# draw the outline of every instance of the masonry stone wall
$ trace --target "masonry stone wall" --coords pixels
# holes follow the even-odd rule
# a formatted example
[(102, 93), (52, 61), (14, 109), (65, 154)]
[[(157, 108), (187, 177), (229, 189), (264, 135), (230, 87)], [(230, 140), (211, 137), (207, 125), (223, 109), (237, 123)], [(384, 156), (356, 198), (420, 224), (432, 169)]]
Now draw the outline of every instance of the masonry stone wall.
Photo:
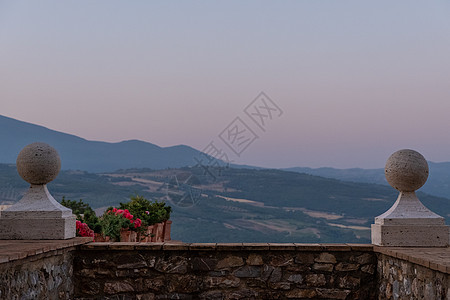
[(308, 246), (304, 245), (250, 244), (245, 245), (217, 244), (165, 245), (163, 250), (152, 246), (114, 245), (94, 246), (90, 244), (76, 254), (74, 267), (75, 291), (75, 299), (165, 299), (298, 299), (302, 298), (343, 299), (376, 299), (376, 254), (364, 247), (353, 248), (346, 245), (327, 246), (323, 245)]
[(10, 300), (17, 299), (72, 299), (73, 295), (73, 266), (74, 248), (70, 250), (57, 250), (37, 255), (27, 258), (0, 264), (0, 299), (6, 299)]
[(0, 240), (0, 299), (141, 299), (365, 299), (450, 299), (450, 248), (380, 247), (369, 245), (338, 244), (203, 244), (137, 243), (90, 243), (88, 237), (60, 241), (22, 241)]
[(378, 254), (378, 261), (377, 269), (378, 277), (378, 291), (379, 299), (450, 299), (450, 275), (406, 260), (400, 259), (388, 255)]

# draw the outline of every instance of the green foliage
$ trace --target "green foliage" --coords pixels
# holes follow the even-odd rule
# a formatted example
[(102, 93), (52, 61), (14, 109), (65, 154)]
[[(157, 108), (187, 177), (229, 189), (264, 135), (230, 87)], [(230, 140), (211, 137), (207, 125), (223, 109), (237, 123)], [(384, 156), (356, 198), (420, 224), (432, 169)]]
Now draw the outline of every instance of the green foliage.
[(144, 196), (136, 195), (131, 197), (131, 201), (126, 203), (120, 203), (120, 209), (128, 209), (131, 214), (136, 217), (142, 220), (144, 226), (152, 225), (158, 223), (163, 222), (169, 219), (172, 209), (170, 206), (166, 206), (165, 202), (154, 201), (154, 202), (147, 200)]
[(77, 220), (87, 224), (95, 233), (99, 233), (103, 230), (99, 219), (96, 215), (94, 210), (90, 206), (88, 203), (84, 203), (82, 199), (78, 201), (72, 200), (67, 199), (63, 196), (61, 203), (61, 205), (71, 209), (72, 213), (76, 215)]
[(101, 217), (100, 221), (102, 228), (102, 232), (103, 236), (109, 236), (112, 240), (116, 241), (120, 241), (120, 232), (122, 228), (129, 228), (131, 224), (129, 220), (125, 218), (121, 215), (117, 215), (112, 212), (113, 207), (110, 207), (105, 214)]

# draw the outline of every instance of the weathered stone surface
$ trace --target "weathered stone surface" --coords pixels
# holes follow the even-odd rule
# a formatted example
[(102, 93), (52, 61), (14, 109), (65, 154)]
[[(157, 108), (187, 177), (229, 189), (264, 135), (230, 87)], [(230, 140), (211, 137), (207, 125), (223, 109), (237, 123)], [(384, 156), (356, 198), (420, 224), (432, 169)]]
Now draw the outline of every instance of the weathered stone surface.
[(136, 295), (136, 299), (139, 300), (152, 300), (156, 299), (155, 296), (155, 294), (151, 293), (148, 293), (144, 294), (140, 294)]
[(303, 252), (298, 254), (294, 257), (294, 262), (298, 264), (310, 264), (314, 263), (314, 259), (315, 255), (312, 253)]
[(150, 279), (145, 279), (144, 282), (144, 290), (148, 290), (156, 292), (158, 292), (162, 291), (165, 286), (165, 277), (161, 276), (156, 277), (156, 276)]
[(264, 265), (262, 269), (261, 279), (265, 281), (267, 281), (270, 277), (275, 268), (276, 267), (274, 267), (270, 265)]
[(198, 277), (193, 275), (173, 275), (175, 276), (171, 276), (167, 279), (168, 283), (166, 285), (167, 291), (170, 293), (176, 293), (189, 294), (200, 291), (201, 278)]
[(225, 296), (223, 292), (222, 291), (214, 290), (213, 291), (209, 291), (199, 294), (199, 299), (206, 300), (214, 299), (217, 300), (224, 300), (225, 298)]
[[(309, 253), (317, 260), (332, 260), (330, 253), (336, 259), (336, 263), (314, 262), (314, 258), (307, 263), (296, 262), (295, 258), (300, 254), (290, 250), (284, 251), (278, 248), (275, 253), (268, 250), (231, 251), (219, 250), (206, 252), (198, 250), (110, 250), (94, 248), (77, 249), (71, 254), (55, 251), (50, 255), (44, 254), (9, 262), (0, 263), (0, 299), (74, 299), (78, 300), (97, 299), (269, 299), (313, 298), (318, 299), (446, 299), (449, 294), (449, 274), (445, 265), (448, 255), (446, 250), (437, 250), (439, 254), (426, 268), (426, 261), (419, 258), (436, 252), (430, 248), (423, 248), (422, 254), (404, 260), (381, 253), (386, 252), (405, 257), (418, 249), (387, 249), (377, 253), (378, 257), (372, 252), (328, 250), (322, 253), (316, 249)], [(227, 262), (237, 261), (238, 266), (221, 269), (214, 262), (225, 261), (229, 257), (235, 257)], [(262, 257), (263, 265), (254, 265), (244, 264), (252, 254)], [(201, 263), (200, 259), (210, 260), (209, 268), (193, 267), (194, 263)], [(275, 266), (271, 264), (292, 260), (290, 265)], [(308, 253), (304, 250), (300, 257), (308, 257)], [(274, 259), (276, 253), (280, 253), (280, 259)], [(444, 261), (442, 265), (435, 264), (440, 260)], [(76, 258), (72, 265), (73, 253)]]
[(61, 167), (61, 161), (58, 152), (48, 144), (37, 142), (38, 143), (33, 143), (23, 148), (19, 154), (16, 161), (17, 171), (22, 178), (29, 183), (35, 185), (43, 185), (49, 183), (57, 177)]
[(247, 287), (253, 287), (266, 288), (267, 286), (267, 285), (266, 281), (259, 278), (249, 278), (245, 280)]
[(336, 271), (342, 271), (346, 272), (347, 271), (352, 271), (360, 269), (358, 264), (346, 263), (338, 263), (335, 268)]
[(162, 259), (162, 258), (158, 260), (155, 266), (155, 269), (159, 271), (164, 273), (168, 273), (185, 274), (187, 271), (187, 267), (188, 265), (187, 260), (185, 257), (177, 256), (173, 256), (168, 258), (168, 260)]
[(132, 255), (121, 255), (117, 256), (117, 260), (116, 261), (118, 270), (119, 269), (126, 269), (143, 268), (148, 266), (146, 259), (140, 254), (136, 254)]
[(324, 274), (310, 274), (306, 276), (306, 282), (308, 286), (317, 287), (325, 286), (327, 282)]
[(230, 272), (227, 270), (217, 270), (219, 271), (214, 270), (216, 271), (211, 271), (207, 273), (209, 275), (207, 276), (219, 277), (228, 275)]
[[(35, 256), (34, 259), (27, 258), (6, 263), (0, 263), (0, 299), (59, 299), (60, 295), (67, 300), (73, 293), (73, 252), (63, 251), (59, 254), (56, 250), (43, 255)], [(86, 291), (90, 292), (99, 288), (96, 284), (86, 285)], [(89, 279), (85, 278), (85, 282), (89, 284)]]
[(192, 268), (193, 270), (206, 271), (210, 271), (214, 270), (214, 269), (217, 264), (217, 259), (207, 258), (198, 257), (194, 257), (191, 262)]
[(299, 264), (295, 264), (291, 266), (288, 266), (284, 267), (285, 270), (289, 272), (296, 273), (305, 273), (311, 271), (311, 266), (307, 265)]
[(234, 273), (233, 272), (234, 276), (242, 278), (255, 277), (259, 277), (261, 274), (261, 267), (257, 266), (244, 266), (237, 269)]
[(411, 192), (415, 191), (424, 185), (427, 180), (429, 173), (428, 165), (426, 159), (421, 154), (416, 151), (408, 149), (405, 149), (394, 152), (388, 159), (385, 166), (385, 173), (386, 179), (391, 186), (400, 191), (407, 192)]
[(297, 290), (293, 290), (286, 293), (286, 297), (289, 298), (304, 298), (311, 299), (316, 297), (317, 296), (317, 292), (313, 289), (295, 289)]
[(366, 265), (362, 267), (361, 266), (361, 271), (366, 273), (373, 274), (374, 274), (375, 270), (375, 266), (373, 265)]
[(104, 292), (107, 294), (114, 294), (126, 292), (134, 292), (135, 290), (132, 284), (128, 281), (122, 280), (123, 281), (110, 282), (106, 282), (104, 286)]
[(332, 264), (325, 264), (317, 263), (313, 265), (313, 270), (320, 271), (328, 272), (332, 272), (334, 267), (334, 265)]
[(323, 251), (315, 260), (315, 262), (322, 263), (333, 263), (333, 264), (337, 262), (336, 259), (336, 257), (332, 254), (324, 252)]
[(290, 290), (291, 286), (291, 283), (285, 282), (269, 282), (268, 284), (269, 288), (276, 290)]
[(263, 260), (261, 255), (254, 254), (250, 254), (246, 261), (246, 264), (249, 265), (257, 265), (255, 266), (263, 265)]
[(349, 295), (351, 291), (349, 290), (329, 289), (317, 289), (318, 295), (320, 298), (337, 299), (346, 299), (348, 295)]
[[(310, 252), (304, 251), (300, 253), (291, 250), (287, 251), (254, 250), (245, 251), (233, 250), (219, 250), (211, 251), (191, 250), (187, 251), (177, 250), (152, 251), (151, 255), (156, 261), (155, 266), (151, 267), (148, 263), (150, 253), (139, 251), (124, 250), (120, 252), (116, 250), (114, 255), (127, 255), (142, 254), (147, 263), (146, 267), (136, 268), (132, 265), (128, 268), (117, 269), (117, 265), (124, 265), (123, 261), (114, 261), (111, 254), (107, 252), (107, 256), (97, 255), (95, 251), (86, 251), (82, 253), (89, 253), (89, 259), (81, 257), (83, 269), (88, 269), (90, 265), (97, 270), (101, 264), (110, 272), (115, 269), (113, 275), (101, 276), (92, 278), (100, 283), (101, 288), (100, 295), (108, 295), (103, 292), (104, 283), (108, 281), (118, 281), (124, 279), (132, 284), (136, 291), (127, 293), (135, 298), (139, 295), (154, 294), (155, 299), (163, 299), (191, 297), (193, 299), (286, 299), (298, 298), (341, 299), (346, 295), (351, 299), (364, 299), (373, 300), (376, 296), (375, 289), (376, 280), (375, 275), (363, 272), (361, 267), (370, 266), (374, 269), (377, 261), (372, 258), (376, 255), (370, 252), (371, 256), (362, 256), (366, 253), (359, 252), (332, 250), (321, 252), (315, 248)], [(148, 270), (143, 275), (142, 285), (133, 282), (135, 271)], [(100, 259), (115, 262), (107, 267), (105, 262), (94, 264), (94, 254)], [(124, 272), (130, 272), (130, 276), (117, 277), (113, 280), (108, 276), (118, 276), (117, 271)], [(186, 268), (186, 273), (173, 273), (181, 266)], [(361, 266), (357, 261), (369, 262)], [(134, 258), (135, 262), (143, 260)]]
[(289, 276), (287, 280), (294, 283), (302, 283), (303, 281), (303, 276), (300, 274), (293, 274)]
[(243, 266), (244, 265), (244, 261), (242, 257), (234, 256), (229, 256), (219, 261), (216, 268), (221, 269), (235, 267)]
[(406, 299), (445, 299), (450, 296), (448, 292), (450, 284), (450, 275), (408, 262), (384, 255), (380, 255), (378, 263), (378, 273), (377, 275), (379, 279), (378, 292), (381, 298)]
[(86, 281), (82, 280), (83, 284), (81, 286), (81, 291), (83, 294), (90, 295), (96, 295), (100, 294), (101, 290), (101, 286), (100, 286), (99, 282), (95, 281)]
[(280, 255), (272, 257), (271, 261), (271, 265), (274, 266), (280, 267), (285, 266), (292, 265), (294, 261), (294, 257), (286, 255)]
[(339, 280), (339, 287), (342, 288), (352, 289), (358, 287), (360, 284), (360, 279), (355, 277), (350, 276), (346, 276), (344, 277), (340, 277)]
[(370, 263), (374, 263), (376, 260), (376, 256), (372, 253), (366, 253), (359, 255), (350, 259), (353, 262), (355, 262), (361, 265), (369, 264)]
[(277, 282), (281, 280), (282, 276), (282, 269), (280, 267), (275, 267), (269, 277), (269, 282)]
[(224, 299), (253, 299), (257, 298), (258, 294), (256, 291), (248, 289), (240, 289), (228, 293), (226, 294), (226, 298)]
[(226, 277), (207, 277), (204, 281), (205, 286), (209, 288), (213, 288), (218, 287), (222, 288), (237, 287), (239, 286), (241, 281), (239, 278), (232, 276), (228, 276)]

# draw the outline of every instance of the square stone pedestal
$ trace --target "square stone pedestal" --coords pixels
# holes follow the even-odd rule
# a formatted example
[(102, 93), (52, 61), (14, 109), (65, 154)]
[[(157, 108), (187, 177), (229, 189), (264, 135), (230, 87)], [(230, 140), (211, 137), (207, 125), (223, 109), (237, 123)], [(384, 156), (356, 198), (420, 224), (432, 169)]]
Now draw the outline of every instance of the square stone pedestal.
[(444, 225), (391, 225), (371, 224), (372, 244), (383, 246), (408, 247), (444, 247), (448, 246), (450, 233), (448, 226)]
[(15, 239), (19, 240), (26, 239), (34, 240), (57, 239), (67, 239), (75, 237), (76, 223), (75, 225), (76, 217), (73, 215), (61, 218), (38, 218), (31, 216), (28, 218), (4, 218), (0, 217), (0, 239)]
[(53, 198), (49, 192), (46, 185), (32, 185), (20, 201), (5, 210), (0, 212), (0, 239), (67, 239), (76, 237), (76, 217), (69, 208), (64, 207)]

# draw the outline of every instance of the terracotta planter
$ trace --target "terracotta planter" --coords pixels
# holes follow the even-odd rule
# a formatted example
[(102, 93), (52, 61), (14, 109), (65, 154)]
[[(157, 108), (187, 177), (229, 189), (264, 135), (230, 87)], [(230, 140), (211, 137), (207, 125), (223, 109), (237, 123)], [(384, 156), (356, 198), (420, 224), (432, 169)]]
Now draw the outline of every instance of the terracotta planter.
[(131, 231), (128, 229), (126, 229), (122, 228), (120, 232), (120, 242), (130, 242)]
[(156, 242), (163, 242), (164, 240), (164, 223), (156, 223), (157, 227), (155, 235), (156, 235)]
[(164, 223), (164, 230), (163, 237), (163, 241), (170, 241), (171, 239), (170, 233), (171, 231), (171, 227), (172, 221), (168, 220), (167, 219)]
[[(122, 228), (120, 232), (120, 242), (162, 242), (171, 240), (170, 234), (172, 221), (168, 220), (167, 221), (148, 226), (146, 231), (142, 234), (126, 229)], [(110, 238), (108, 235), (105, 239), (100, 235), (96, 235), (94, 240), (101, 242), (106, 242), (110, 240)]]
[(153, 224), (152, 227), (152, 235), (150, 239), (150, 242), (156, 242), (157, 237), (156, 233), (157, 234), (158, 227), (157, 224)]
[(109, 236), (103, 237), (103, 235), (98, 233), (94, 233), (94, 236), (95, 242), (108, 242), (110, 241), (110, 237)]
[(129, 242), (137, 242), (137, 232), (133, 231), (130, 231), (130, 235)]
[(147, 227), (146, 235), (147, 235), (144, 240), (146, 242), (150, 242), (152, 241), (152, 237), (151, 237), (153, 233), (154, 225), (151, 225)]

